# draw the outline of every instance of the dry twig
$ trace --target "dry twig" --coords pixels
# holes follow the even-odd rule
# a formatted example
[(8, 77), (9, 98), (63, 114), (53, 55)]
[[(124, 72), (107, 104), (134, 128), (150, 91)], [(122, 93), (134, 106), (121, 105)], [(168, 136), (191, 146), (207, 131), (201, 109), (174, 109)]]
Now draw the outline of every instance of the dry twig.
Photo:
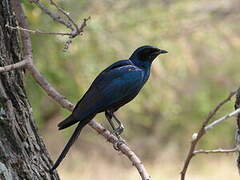
[[(86, 22), (91, 18), (89, 17), (84, 19), (82, 23), (78, 26), (70, 16), (69, 13), (64, 10), (57, 5), (53, 0), (49, 0), (52, 5), (66, 17), (68, 18), (66, 19), (63, 18), (63, 17), (56, 13), (51, 12), (48, 8), (41, 3), (40, 0), (29, 0), (29, 2), (33, 3), (39, 7), (42, 11), (55, 21), (56, 21), (59, 23), (60, 23), (65, 26), (71, 30), (69, 37), (64, 46), (64, 51), (65, 51), (70, 47), (68, 46), (72, 43), (72, 39), (76, 37), (81, 34), (86, 26)], [(25, 28), (23, 29), (27, 29), (29, 28)], [(22, 25), (21, 27), (23, 28)]]
[(51, 12), (48, 8), (41, 3), (40, 0), (27, 0), (32, 3), (33, 3), (37, 6), (46, 14), (52, 19), (57, 22), (65, 26), (73, 31), (75, 30), (74, 26), (68, 21), (62, 18), (59, 14)]
[(202, 154), (217, 153), (231, 153), (238, 152), (238, 148), (236, 147), (232, 149), (220, 149), (222, 148), (211, 150), (204, 150), (202, 149), (196, 150), (193, 152), (195, 156), (197, 154)]
[(197, 145), (199, 141), (205, 133), (205, 128), (209, 122), (212, 118), (217, 112), (226, 102), (230, 101), (232, 97), (236, 94), (236, 91), (234, 91), (230, 93), (227, 98), (220, 102), (208, 115), (202, 124), (202, 125), (195, 137), (191, 142), (191, 143), (188, 154), (185, 161), (184, 162), (183, 168), (181, 172), (181, 180), (185, 180), (185, 176), (189, 165), (191, 160), (195, 154), (194, 153), (196, 146)]
[(208, 125), (204, 128), (206, 132), (208, 130), (209, 130), (215, 126), (216, 125), (222, 122), (231, 117), (237, 116), (240, 112), (240, 108), (239, 108), (234, 111), (216, 120), (210, 124)]
[[(12, 0), (13, 7), (16, 14), (17, 20), (21, 28), (21, 36), (23, 47), (23, 61), (18, 63), (0, 68), (0, 72), (8, 71), (22, 67), (25, 67), (31, 74), (36, 81), (46, 93), (60, 105), (68, 110), (73, 111), (74, 105), (70, 102), (63, 96), (42, 76), (33, 63), (32, 54), (32, 49), (29, 29), (26, 18), (24, 14), (23, 10), (19, 1)], [(123, 143), (118, 145), (118, 149), (129, 158), (132, 163), (137, 169), (142, 179), (143, 180), (149, 180), (150, 178), (144, 166), (140, 160), (137, 156), (126, 144)], [(88, 124), (110, 142), (114, 145), (118, 142), (118, 139), (107, 130), (98, 123), (93, 120)], [(28, 0), (34, 3), (53, 19), (63, 24), (74, 31), (74, 27), (61, 18), (59, 15), (55, 15), (37, 0)], [(86, 23), (89, 18), (83, 20), (83, 22), (78, 28), (78, 36), (83, 30), (86, 25)]]
[(49, 0), (51, 4), (63, 14), (64, 14), (67, 18), (72, 24), (75, 28), (75, 30), (78, 30), (78, 26), (74, 21), (70, 15), (71, 14), (67, 12), (56, 4), (53, 0)]
[(27, 29), (17, 26), (13, 27), (8, 25), (9, 24), (4, 25), (10, 29), (24, 31), (34, 34), (50, 35), (56, 35), (67, 36), (71, 36), (72, 34), (73, 33), (58, 32), (44, 32), (39, 30), (35, 30)]

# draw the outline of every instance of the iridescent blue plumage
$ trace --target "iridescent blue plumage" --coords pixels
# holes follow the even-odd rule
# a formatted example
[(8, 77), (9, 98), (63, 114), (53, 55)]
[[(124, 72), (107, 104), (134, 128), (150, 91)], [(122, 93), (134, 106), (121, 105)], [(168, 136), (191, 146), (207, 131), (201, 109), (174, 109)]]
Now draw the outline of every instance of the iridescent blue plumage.
[(142, 46), (135, 50), (131, 56), (128, 60), (121, 60), (113, 64), (100, 73), (93, 82), (88, 90), (77, 104), (74, 110), (70, 116), (60, 123), (58, 125), (59, 129), (63, 129), (68, 127), (78, 122), (79, 123), (72, 136), (58, 159), (52, 169), (52, 170), (56, 168), (60, 163), (63, 158), (64, 158), (70, 147), (74, 142), (80, 133), (82, 128), (98, 113), (105, 111), (106, 115), (110, 113), (110, 116), (122, 106), (132, 100), (139, 92), (145, 83), (148, 79), (150, 74), (150, 70), (152, 62), (159, 54), (168, 52), (151, 46)]

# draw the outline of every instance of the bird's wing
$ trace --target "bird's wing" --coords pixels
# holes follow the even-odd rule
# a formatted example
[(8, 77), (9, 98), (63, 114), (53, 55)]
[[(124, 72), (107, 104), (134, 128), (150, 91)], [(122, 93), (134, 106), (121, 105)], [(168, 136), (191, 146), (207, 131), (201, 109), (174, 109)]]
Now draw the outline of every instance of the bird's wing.
[(99, 80), (100, 81), (105, 77), (104, 74), (108, 73), (113, 70), (118, 68), (130, 65), (134, 65), (133, 64), (130, 60), (121, 60), (119, 61), (118, 61), (114, 63), (102, 71), (95, 79), (91, 85), (89, 89), (91, 89), (91, 86), (98, 84)]
[(80, 120), (88, 115), (102, 111), (114, 104), (122, 103), (124, 101), (128, 101), (128, 98), (137, 95), (143, 84), (143, 78), (144, 74), (142, 70), (133, 65), (130, 60), (123, 60), (115, 63), (107, 68), (97, 76), (97, 77), (93, 82), (89, 89), (78, 103), (73, 111), (73, 115), (76, 119)]

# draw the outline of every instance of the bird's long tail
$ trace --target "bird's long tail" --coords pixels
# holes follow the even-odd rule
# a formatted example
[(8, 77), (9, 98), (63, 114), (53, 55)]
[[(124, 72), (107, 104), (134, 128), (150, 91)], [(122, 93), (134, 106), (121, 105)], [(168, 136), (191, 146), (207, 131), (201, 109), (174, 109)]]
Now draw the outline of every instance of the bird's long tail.
[(75, 119), (72, 114), (69, 116), (64, 120), (58, 124), (59, 131), (60, 130), (64, 129), (78, 122), (80, 120)]
[(78, 126), (77, 126), (69, 140), (65, 146), (64, 149), (60, 155), (51, 169), (50, 172), (54, 172), (52, 171), (57, 168), (61, 162), (65, 157), (69, 150), (76, 140), (80, 134), (80, 133), (82, 129), (91, 119), (86, 119), (86, 120), (79, 122)]

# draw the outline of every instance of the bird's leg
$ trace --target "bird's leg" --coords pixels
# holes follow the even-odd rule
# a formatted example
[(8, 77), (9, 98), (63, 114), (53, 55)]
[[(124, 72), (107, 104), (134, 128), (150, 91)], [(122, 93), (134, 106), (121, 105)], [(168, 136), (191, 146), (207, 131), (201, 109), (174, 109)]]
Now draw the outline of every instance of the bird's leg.
[[(105, 110), (105, 115), (111, 126), (113, 130), (113, 132), (116, 136), (118, 139), (118, 141), (113, 145), (114, 149), (119, 150), (119, 146), (124, 143), (126, 144), (125, 140), (119, 135), (123, 130), (123, 128), (124, 128), (122, 124), (116, 117), (112, 112), (106, 111)], [(119, 126), (117, 129), (115, 126), (113, 121), (113, 117)], [(120, 132), (119, 130), (120, 127)]]
[[(117, 135), (117, 134), (119, 135), (123, 132), (124, 128), (124, 127), (120, 120), (118, 120), (116, 116), (111, 112), (109, 111), (105, 111), (105, 115), (110, 124), (113, 129), (113, 133)], [(115, 127), (113, 120), (113, 118), (118, 125), (118, 127)]]
[(123, 131), (124, 129), (124, 127), (122, 123), (114, 114), (115, 113), (112, 113), (112, 117), (116, 120), (115, 121), (118, 125), (118, 126), (115, 131), (120, 135)]
[(113, 117), (111, 113), (107, 111), (105, 111), (105, 115), (114, 132), (115, 132), (116, 128), (113, 122), (112, 117)]
[(113, 120), (112, 116), (113, 117), (112, 115), (113, 114), (107, 111), (105, 111), (105, 115), (107, 119), (113, 130), (112, 134), (113, 132), (119, 140), (120, 138), (120, 137), (118, 133), (116, 132), (116, 128), (114, 124)]

